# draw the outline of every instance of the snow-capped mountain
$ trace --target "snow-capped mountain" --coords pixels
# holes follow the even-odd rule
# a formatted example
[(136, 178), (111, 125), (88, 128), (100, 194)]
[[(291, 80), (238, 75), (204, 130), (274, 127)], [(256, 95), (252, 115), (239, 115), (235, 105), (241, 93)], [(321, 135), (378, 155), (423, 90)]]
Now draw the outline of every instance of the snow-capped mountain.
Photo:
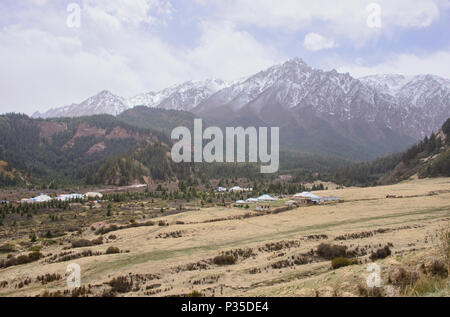
[(275, 102), (285, 109), (292, 109), (298, 107), (312, 107), (318, 112), (338, 115), (343, 119), (350, 119), (361, 114), (361, 107), (367, 104), (373, 104), (376, 97), (385, 98), (384, 103), (392, 102), (391, 98), (382, 94), (347, 74), (341, 74), (334, 71), (326, 72), (314, 69), (310, 67), (300, 59), (296, 58), (281, 65), (274, 66), (270, 68), (220, 91), (207, 100), (194, 110), (199, 113), (205, 112), (218, 107), (226, 107), (234, 111), (238, 111), (249, 105), (253, 111), (259, 112), (266, 106), (268, 101)]
[(160, 108), (168, 110), (179, 110), (190, 111), (213, 94), (227, 86), (227, 83), (219, 79), (208, 79), (203, 81), (189, 81), (182, 84), (173, 86), (156, 93), (155, 92), (145, 93), (129, 99), (129, 104), (131, 107), (138, 106), (145, 106), (153, 108)]
[(436, 76), (430, 75), (407, 76), (397, 75), (375, 75), (366, 77), (359, 79), (364, 83), (374, 88), (383, 93), (390, 95), (395, 101), (398, 107), (406, 110), (412, 127), (418, 129), (421, 138), (429, 134), (439, 128), (442, 124), (450, 115), (450, 80)]
[(91, 97), (79, 104), (74, 104), (50, 110), (42, 114), (38, 112), (33, 114), (33, 118), (42, 118), (65, 117), (77, 117), (101, 114), (108, 114), (116, 116), (129, 108), (128, 103), (124, 98), (115, 95), (108, 91), (104, 90), (95, 96)]
[(128, 99), (117, 96), (107, 91), (103, 91), (96, 95), (79, 104), (74, 104), (58, 108), (52, 109), (42, 114), (37, 112), (32, 116), (41, 118), (64, 117), (76, 117), (99, 114), (108, 114), (116, 116), (128, 109), (138, 106), (145, 106), (153, 108), (158, 108), (170, 110), (180, 110), (189, 111), (216, 92), (226, 87), (229, 84), (219, 79), (208, 79), (203, 81), (189, 81), (179, 85), (176, 85), (158, 92), (154, 92), (144, 93)]
[(331, 117), (339, 121), (360, 120), (371, 123), (375, 122), (395, 131), (419, 139), (439, 128), (450, 115), (450, 81), (440, 77), (428, 75), (409, 77), (398, 75), (384, 75), (370, 76), (359, 79), (354, 78), (347, 74), (341, 74), (334, 70), (326, 72), (312, 68), (297, 57), (283, 64), (274, 66), (218, 92), (193, 109), (194, 113), (214, 119), (219, 116), (223, 116), (225, 111), (231, 112), (231, 116), (240, 117), (250, 113), (266, 122), (265, 116), (272, 122), (273, 115), (280, 115), (280, 112), (288, 112), (290, 120), (297, 117), (306, 110), (311, 111), (321, 117)]
[(132, 107), (141, 106), (171, 110), (181, 110), (188, 111), (213, 123), (229, 126), (245, 125), (250, 126), (281, 126), (283, 139), (290, 146), (308, 150), (312, 146), (328, 153), (331, 147), (336, 152), (368, 152), (373, 148), (373, 155), (401, 150), (437, 130), (450, 115), (450, 80), (430, 75), (413, 76), (391, 75), (376, 75), (358, 79), (335, 71), (324, 71), (312, 68), (299, 58), (295, 58), (282, 64), (271, 67), (247, 78), (231, 83), (216, 79), (201, 81), (190, 81), (156, 92), (143, 93), (128, 100), (105, 91), (81, 103), (51, 110), (46, 113), (33, 115), (38, 117), (78, 116), (104, 113), (116, 115)]

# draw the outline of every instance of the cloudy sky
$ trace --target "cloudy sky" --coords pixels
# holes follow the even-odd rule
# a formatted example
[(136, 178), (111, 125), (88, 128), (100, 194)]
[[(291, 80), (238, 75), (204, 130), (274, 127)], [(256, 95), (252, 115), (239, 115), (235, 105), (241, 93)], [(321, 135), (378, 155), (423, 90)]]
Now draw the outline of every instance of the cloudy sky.
[(415, 74), (430, 73), (450, 78), (450, 0), (344, 0), (339, 2), (332, 0), (59, 0), (0, 0), (0, 112), (22, 112), (30, 114), (36, 110), (42, 111), (74, 102), (80, 102), (104, 89), (128, 98), (139, 93), (157, 90), (191, 79), (217, 78), (233, 80), (246, 76), (296, 56), (300, 57), (313, 67), (350, 73), (356, 77), (377, 73), (392, 73)]

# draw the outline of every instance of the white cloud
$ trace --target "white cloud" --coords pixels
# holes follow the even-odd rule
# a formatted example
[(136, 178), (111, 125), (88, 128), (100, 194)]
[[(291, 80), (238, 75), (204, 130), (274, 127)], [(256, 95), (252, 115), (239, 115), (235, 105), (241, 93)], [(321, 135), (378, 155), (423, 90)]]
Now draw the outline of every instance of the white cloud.
[(75, 38), (55, 36), (49, 33), (36, 30), (24, 29), (17, 27), (10, 27), (0, 33), (0, 45), (2, 49), (0, 53), (0, 68), (3, 74), (0, 78), (0, 94), (2, 98), (2, 107), (1, 112), (14, 111), (20, 111), (30, 113), (38, 109), (46, 109), (52, 106), (61, 106), (73, 102), (81, 101), (88, 96), (106, 88), (115, 91), (125, 92), (143, 88), (142, 81), (130, 67), (129, 62), (121, 56), (100, 49), (93, 52), (84, 51), (81, 42)]
[(312, 32), (306, 35), (304, 41), (304, 45), (308, 50), (313, 51), (318, 51), (337, 47), (338, 45), (334, 41), (323, 36), (317, 33)]
[(112, 0), (83, 0), (83, 11), (87, 13), (93, 21), (101, 24), (103, 23), (116, 29), (123, 25), (137, 26), (142, 23), (149, 24), (153, 24), (160, 20), (170, 19), (172, 12), (172, 6), (169, 1), (159, 0)]
[(210, 22), (202, 22), (201, 25), (202, 34), (199, 42), (194, 49), (187, 52), (187, 61), (195, 73), (204, 77), (217, 77), (227, 80), (231, 80), (251, 74), (271, 66), (282, 58), (278, 52), (256, 41), (248, 32), (237, 30), (234, 24), (229, 22), (216, 23)]
[(349, 64), (338, 67), (338, 71), (343, 72), (348, 72), (355, 77), (362, 77), (367, 75), (393, 73), (394, 74), (414, 75), (423, 74), (432, 74), (441, 76), (450, 79), (450, 68), (447, 66), (450, 65), (450, 50), (448, 51), (440, 51), (424, 56), (418, 56), (411, 54), (397, 54), (389, 57), (383, 62), (379, 64), (371, 66), (365, 66)]
[[(200, 37), (192, 48), (180, 48), (166, 43), (157, 33), (152, 31), (152, 21), (145, 15), (127, 2), (118, 2), (108, 11), (103, 11), (94, 6), (92, 12), (82, 11), (82, 24), (80, 29), (70, 29), (65, 26), (65, 8), (58, 14), (58, 10), (50, 8), (41, 12), (46, 14), (46, 18), (43, 22), (26, 20), (21, 24), (0, 29), (0, 70), (0, 95), (2, 99), (1, 113), (9, 111), (22, 111), (30, 114), (36, 110), (44, 111), (52, 107), (57, 107), (75, 102), (79, 102), (105, 88), (125, 97), (152, 90), (158, 90), (187, 80), (214, 77), (230, 80), (258, 71), (280, 60), (278, 53), (257, 42), (249, 33), (237, 30), (232, 23), (222, 23), (204, 22), (200, 24)], [(95, 4), (107, 4), (96, 0)]]
[[(427, 27), (439, 18), (439, 8), (448, 5), (448, 0), (417, 0), (413, 2), (409, 0), (351, 0), (341, 1), (337, 4), (328, 0), (282, 0), (259, 0), (256, 6), (254, 0), (211, 0), (207, 2), (198, 0), (198, 3), (206, 5), (213, 3), (216, 7), (216, 15), (242, 25), (252, 25), (264, 28), (290, 31), (307, 30), (318, 23), (323, 26), (322, 34), (326, 31), (327, 37), (338, 35), (360, 43), (374, 36), (378, 36), (380, 32), (389, 32), (394, 27), (411, 28)], [(371, 28), (367, 25), (367, 19), (370, 12), (365, 11), (369, 3), (378, 3), (381, 8), (382, 30)]]

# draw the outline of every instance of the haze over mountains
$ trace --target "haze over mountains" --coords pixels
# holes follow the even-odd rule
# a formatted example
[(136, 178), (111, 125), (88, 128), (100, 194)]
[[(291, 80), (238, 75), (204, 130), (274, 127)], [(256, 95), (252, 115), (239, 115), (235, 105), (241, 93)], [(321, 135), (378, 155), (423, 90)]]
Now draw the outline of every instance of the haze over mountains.
[(97, 114), (106, 114), (117, 115), (136, 106), (146, 106), (152, 108), (187, 111), (205, 119), (210, 123), (222, 126), (280, 126), (282, 146), (301, 151), (359, 159), (371, 159), (384, 154), (402, 150), (440, 128), (446, 119), (450, 117), (450, 80), (430, 75), (424, 75), (407, 77), (400, 75), (377, 75), (356, 79), (348, 74), (314, 69), (297, 57), (281, 65), (277, 65), (237, 82), (229, 83), (217, 79), (198, 82), (192, 81), (166, 89), (160, 92), (150, 92), (126, 99), (105, 91), (81, 103), (50, 110), (44, 114), (36, 113), (32, 117), (50, 118), (55, 117), (76, 117)]

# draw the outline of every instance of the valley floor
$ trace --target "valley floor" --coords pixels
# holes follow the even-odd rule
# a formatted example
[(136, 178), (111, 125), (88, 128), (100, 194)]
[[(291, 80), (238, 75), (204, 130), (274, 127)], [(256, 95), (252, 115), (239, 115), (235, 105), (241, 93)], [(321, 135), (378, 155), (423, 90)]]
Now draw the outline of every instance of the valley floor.
[[(352, 188), (321, 192), (322, 196), (337, 196), (343, 199), (344, 203), (298, 208), (281, 213), (259, 216), (257, 212), (243, 209), (209, 208), (162, 217), (153, 220), (167, 222), (168, 226), (139, 227), (120, 230), (103, 235), (106, 243), (101, 245), (69, 250), (67, 240), (61, 240), (60, 244), (45, 247), (42, 251), (45, 257), (37, 262), (0, 269), (0, 296), (14, 296), (63, 295), (67, 288), (65, 275), (68, 264), (77, 263), (81, 268), (81, 283), (85, 288), (78, 295), (99, 296), (177, 296), (191, 294), (195, 291), (207, 296), (356, 296), (361, 295), (360, 286), (366, 279), (370, 253), (387, 245), (391, 245), (392, 255), (386, 259), (377, 261), (380, 266), (383, 283), (388, 283), (391, 272), (400, 266), (416, 272), (419, 265), (437, 256), (434, 250), (437, 230), (450, 222), (450, 178), (407, 181), (396, 185), (371, 188)], [(321, 258), (315, 251), (321, 243), (344, 245), (357, 253), (358, 264), (335, 270), (331, 269), (330, 260)], [(84, 256), (68, 261), (52, 263), (51, 256), (65, 252), (79, 253), (85, 250), (102, 253), (98, 256)], [(61, 275), (55, 280), (44, 285), (36, 278), (48, 274)], [(427, 295), (450, 296), (448, 285)], [(79, 238), (91, 240), (99, 237), (91, 230), (85, 230)], [(222, 254), (233, 256), (237, 261), (228, 265), (221, 265), (228, 257), (215, 258)], [(119, 248), (123, 253), (105, 255), (105, 250), (112, 246)], [(391, 295), (401, 295), (401, 290), (395, 289)], [(386, 198), (388, 194), (399, 198)]]

